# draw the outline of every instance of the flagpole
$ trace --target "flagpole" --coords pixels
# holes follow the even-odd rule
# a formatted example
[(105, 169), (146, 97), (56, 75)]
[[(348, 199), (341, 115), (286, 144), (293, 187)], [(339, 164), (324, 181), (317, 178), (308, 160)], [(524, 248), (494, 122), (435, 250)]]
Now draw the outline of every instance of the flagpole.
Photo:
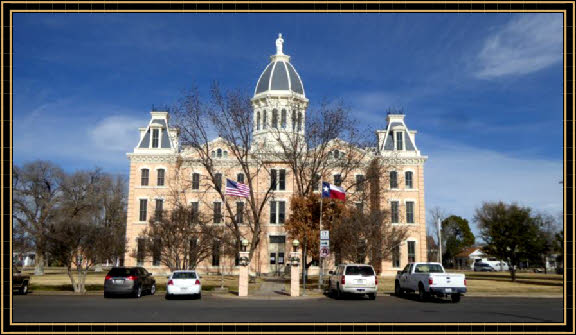
[[(318, 288), (321, 289), (322, 289), (323, 277), (323, 258), (319, 252), (320, 258), (320, 271), (318, 284)], [(324, 185), (322, 185), (321, 196), (320, 216), (320, 233), (321, 235), (322, 228), (323, 200), (323, 189)]]

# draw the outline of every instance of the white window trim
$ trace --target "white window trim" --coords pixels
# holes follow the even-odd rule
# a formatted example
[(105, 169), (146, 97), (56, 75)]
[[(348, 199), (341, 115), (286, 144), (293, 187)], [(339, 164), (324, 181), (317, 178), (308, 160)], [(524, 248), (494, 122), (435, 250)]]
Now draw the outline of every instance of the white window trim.
[[(276, 193), (276, 192), (281, 193), (291, 192), (293, 191), (288, 189), (288, 180), (289, 172), (287, 168), (285, 167), (271, 167), (269, 168), (270, 174), (269, 173), (270, 179), (270, 183), (271, 181), (272, 176), (271, 171), (276, 169), (277, 173), (277, 181), (276, 188), (271, 190)], [(279, 182), (280, 178), (280, 170), (285, 170), (285, 188), (284, 190), (280, 190), (278, 189), (280, 184)], [(245, 177), (246, 179), (246, 174)]]
[[(389, 171), (388, 172), (388, 183), (387, 187), (389, 190), (398, 191), (400, 190), (400, 186), (399, 188), (400, 183), (398, 170), (391, 170)], [(391, 172), (396, 172), (396, 186), (398, 187), (394, 188), (390, 187), (390, 176)]]
[[(201, 171), (197, 170), (192, 170), (190, 174), (190, 183), (191, 181), (190, 187), (190, 191), (194, 192), (198, 192), (201, 191), (201, 179), (202, 175)], [(196, 172), (199, 176), (199, 185), (198, 189), (194, 189), (192, 188), (193, 176)]]
[[(407, 191), (413, 191), (418, 189), (415, 186), (415, 179), (416, 173), (415, 169), (411, 168), (407, 168), (403, 170), (403, 180), (404, 178), (403, 188)], [(406, 185), (406, 172), (412, 172), (412, 188), (407, 188)]]
[[(400, 222), (401, 216), (401, 212), (400, 205), (402, 201), (399, 199), (394, 199), (394, 198), (388, 200), (388, 206), (390, 209), (390, 214), (391, 212), (391, 203), (394, 202), (398, 202), (398, 218)], [(392, 225), (399, 225), (404, 224), (406, 223), (396, 222), (391, 222)]]
[[(285, 219), (284, 217), (284, 223), (279, 223), (279, 207), (277, 204), (276, 211), (276, 222), (278, 223), (270, 223), (270, 219), (267, 223), (268, 226), (284, 226), (288, 217), (287, 215), (288, 209), (287, 205), (285, 205), (289, 202), (284, 198), (274, 198), (269, 200), (269, 203), (274, 202), (283, 202), (285, 203), (284, 210)], [(269, 206), (268, 208), (269, 214), (269, 220), (270, 218), (271, 214), (271, 210)]]
[(403, 200), (404, 206), (404, 213), (406, 216), (406, 210), (407, 206), (406, 204), (407, 202), (411, 202), (414, 204), (413, 209), (414, 212), (413, 213), (414, 222), (412, 223), (408, 223), (406, 219), (405, 225), (417, 225), (418, 223), (416, 219), (417, 206), (417, 202), (416, 199), (408, 198), (407, 198)]
[[(154, 168), (154, 170), (156, 174), (156, 186), (154, 187), (163, 188), (167, 188), (167, 187), (166, 183), (168, 178), (167, 179), (168, 169), (164, 166), (158, 166)], [(158, 185), (158, 170), (160, 170), (163, 169), (164, 171), (164, 185)]]
[(136, 219), (136, 224), (145, 224), (149, 222), (146, 220), (144, 221), (140, 221), (140, 209), (141, 211), (140, 204), (140, 200), (147, 200), (146, 215), (147, 219), (148, 219), (150, 213), (149, 212), (150, 202), (150, 198), (146, 196), (140, 196), (142, 197), (138, 197), (136, 203), (137, 212)]

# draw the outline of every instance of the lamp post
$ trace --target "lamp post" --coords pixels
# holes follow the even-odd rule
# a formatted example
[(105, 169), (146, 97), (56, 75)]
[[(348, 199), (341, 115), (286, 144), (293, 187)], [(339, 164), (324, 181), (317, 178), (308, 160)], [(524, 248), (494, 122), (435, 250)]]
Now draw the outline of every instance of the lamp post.
[(249, 243), (250, 242), (246, 239), (242, 239), (241, 243), (242, 245), (242, 251), (245, 252), (246, 252), (247, 247)]
[(249, 268), (249, 252), (246, 251), (249, 244), (249, 241), (245, 239), (241, 239), (241, 246), (242, 250), (239, 254), (239, 261), (240, 265), (239, 272), (239, 291), (238, 296), (248, 296)]
[(292, 242), (293, 246), (293, 251), (296, 252), (298, 251), (298, 246), (299, 248), (300, 242), (296, 239)]

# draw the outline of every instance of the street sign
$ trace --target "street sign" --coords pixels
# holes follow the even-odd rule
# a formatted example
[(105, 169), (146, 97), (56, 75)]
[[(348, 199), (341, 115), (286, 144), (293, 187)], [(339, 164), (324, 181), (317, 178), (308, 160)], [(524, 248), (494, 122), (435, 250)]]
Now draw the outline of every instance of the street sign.
[(320, 251), (320, 257), (325, 258), (329, 256), (329, 247), (325, 246), (321, 246)]
[(321, 230), (320, 233), (320, 239), (323, 240), (328, 240), (329, 238), (329, 231), (327, 230)]
[(323, 247), (329, 247), (329, 240), (320, 240), (320, 246)]

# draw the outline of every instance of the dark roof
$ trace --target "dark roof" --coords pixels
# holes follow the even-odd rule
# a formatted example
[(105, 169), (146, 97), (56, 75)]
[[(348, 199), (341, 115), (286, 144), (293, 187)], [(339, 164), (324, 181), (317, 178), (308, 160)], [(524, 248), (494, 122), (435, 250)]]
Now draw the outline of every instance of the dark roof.
[(290, 90), (300, 94), (304, 94), (303, 85), (295, 69), (290, 63), (282, 61), (275, 61), (267, 65), (256, 86), (255, 94), (261, 93), (270, 90)]

